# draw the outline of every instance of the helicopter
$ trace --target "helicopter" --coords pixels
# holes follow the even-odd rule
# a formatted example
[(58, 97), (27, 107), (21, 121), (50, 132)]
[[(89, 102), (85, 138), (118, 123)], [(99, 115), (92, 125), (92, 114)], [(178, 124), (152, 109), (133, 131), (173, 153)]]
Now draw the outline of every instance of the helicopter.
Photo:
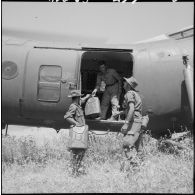
[[(6, 38), (6, 34), (3, 34), (2, 45), (2, 129), (11, 124), (44, 127), (50, 127), (55, 129), (68, 128), (69, 124), (65, 121), (63, 117), (71, 103), (71, 99), (67, 97), (72, 89), (77, 89), (81, 90), (82, 94), (88, 94), (92, 92), (96, 83), (96, 79), (99, 69), (98, 62), (104, 60), (109, 68), (113, 68), (119, 73), (121, 77), (127, 77), (134, 76), (139, 84), (137, 88), (142, 99), (143, 105), (143, 115), (150, 112), (150, 119), (148, 125), (148, 129), (155, 133), (160, 134), (168, 128), (175, 129), (183, 124), (189, 125), (193, 123), (193, 63), (193, 27), (189, 27), (176, 32), (167, 34), (161, 39), (153, 39), (140, 42), (129, 45), (103, 44), (81, 44), (59, 43), (22, 39), (11, 37)], [(90, 129), (101, 131), (109, 130), (115, 132), (119, 131), (125, 120), (114, 121), (90, 119), (85, 119)], [(120, 96), (120, 105), (124, 97)], [(101, 102), (101, 93), (99, 95), (100, 100)]]

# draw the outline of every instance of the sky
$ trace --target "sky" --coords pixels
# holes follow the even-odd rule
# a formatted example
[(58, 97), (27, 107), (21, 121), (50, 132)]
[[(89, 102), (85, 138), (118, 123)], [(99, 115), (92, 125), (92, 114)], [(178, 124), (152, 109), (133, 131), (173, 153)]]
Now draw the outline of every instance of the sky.
[[(33, 38), (49, 38), (51, 34), (56, 35), (51, 38), (61, 40), (62, 36), (74, 35), (90, 37), (92, 36), (97, 37), (102, 37), (112, 43), (131, 43), (154, 37), (166, 33), (172, 33), (185, 27), (193, 25), (194, 13), (194, 2), (171, 2), (137, 2), (134, 4), (130, 3), (70, 3), (66, 2), (62, 3), (42, 2), (2, 2), (2, 32), (5, 32), (4, 29), (10, 29), (25, 30), (31, 35), (35, 32), (42, 33), (42, 35)], [(18, 35), (23, 36), (20, 32)]]

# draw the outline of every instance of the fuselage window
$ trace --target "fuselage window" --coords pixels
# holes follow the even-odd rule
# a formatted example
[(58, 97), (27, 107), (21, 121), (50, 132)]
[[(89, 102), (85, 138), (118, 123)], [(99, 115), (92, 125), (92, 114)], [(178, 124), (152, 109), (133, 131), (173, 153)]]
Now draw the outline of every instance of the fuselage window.
[(41, 65), (39, 70), (38, 89), (37, 97), (39, 101), (56, 102), (57, 102), (60, 100), (61, 82), (62, 71), (61, 66), (53, 65)]

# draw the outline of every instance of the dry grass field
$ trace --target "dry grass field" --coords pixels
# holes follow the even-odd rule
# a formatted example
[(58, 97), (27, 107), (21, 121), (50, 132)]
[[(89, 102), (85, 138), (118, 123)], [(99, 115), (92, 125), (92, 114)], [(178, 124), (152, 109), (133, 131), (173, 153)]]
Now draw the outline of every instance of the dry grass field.
[(193, 173), (194, 169), (193, 146), (193, 139), (189, 137), (183, 140), (184, 144), (190, 148), (190, 150), (181, 150), (177, 153), (163, 152), (159, 151), (154, 139), (147, 135), (145, 141), (145, 156), (142, 162), (138, 158), (136, 166), (129, 166), (129, 170), (124, 171), (120, 171), (121, 164), (124, 160), (121, 149), (122, 135), (114, 133), (110, 133), (104, 136), (94, 136), (90, 135), (89, 140), (89, 148), (86, 153), (84, 160), (84, 164), (86, 168), (86, 174), (74, 178), (70, 173), (70, 154), (67, 148), (67, 135), (60, 132), (57, 136), (53, 136), (52, 139), (45, 139), (42, 144), (38, 144), (35, 137), (32, 135), (16, 137), (17, 136), (2, 136), (2, 193), (91, 193), (167, 193), (193, 193)]

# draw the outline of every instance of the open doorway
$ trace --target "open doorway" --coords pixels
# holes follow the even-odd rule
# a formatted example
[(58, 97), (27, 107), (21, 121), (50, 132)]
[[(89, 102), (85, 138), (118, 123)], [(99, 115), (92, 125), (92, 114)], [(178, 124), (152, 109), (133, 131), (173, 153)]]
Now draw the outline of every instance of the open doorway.
[[(111, 68), (116, 70), (121, 77), (128, 77), (132, 76), (133, 72), (133, 57), (131, 53), (129, 52), (103, 51), (88, 51), (83, 54), (81, 62), (81, 88), (82, 94), (91, 94), (94, 89), (96, 85), (96, 81), (97, 75), (99, 72), (99, 62), (104, 60), (108, 68)], [(123, 85), (122, 87), (123, 91), (120, 97), (119, 101), (120, 107), (122, 104), (123, 100), (125, 92), (124, 93)], [(102, 97), (103, 93), (101, 92), (97, 92), (97, 95), (101, 102)], [(111, 105), (110, 107), (107, 114), (107, 119), (111, 113)]]

